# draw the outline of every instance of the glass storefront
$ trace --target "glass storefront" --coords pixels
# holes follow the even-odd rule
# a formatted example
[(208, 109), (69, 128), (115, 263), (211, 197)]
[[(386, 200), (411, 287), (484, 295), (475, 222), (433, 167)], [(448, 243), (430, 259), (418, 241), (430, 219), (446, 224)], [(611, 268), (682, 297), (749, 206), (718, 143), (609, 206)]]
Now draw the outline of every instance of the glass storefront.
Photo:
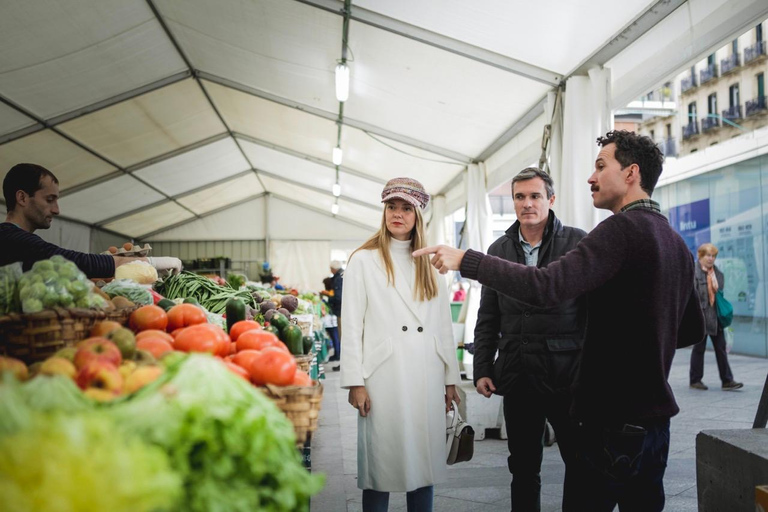
[(768, 156), (761, 156), (659, 188), (654, 193), (654, 199), (660, 202), (663, 211), (673, 226), (683, 236), (695, 257), (697, 246), (710, 241), (720, 250), (715, 264), (725, 275), (724, 296), (734, 305), (734, 344), (731, 352), (768, 358), (768, 336), (766, 296), (768, 289), (766, 277), (768, 248)]

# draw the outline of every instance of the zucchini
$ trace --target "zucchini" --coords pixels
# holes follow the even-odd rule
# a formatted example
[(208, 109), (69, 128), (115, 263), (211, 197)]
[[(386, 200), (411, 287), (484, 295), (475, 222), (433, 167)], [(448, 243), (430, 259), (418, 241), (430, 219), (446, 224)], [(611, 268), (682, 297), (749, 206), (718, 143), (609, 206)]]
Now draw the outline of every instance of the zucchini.
[(234, 324), (238, 322), (246, 319), (246, 310), (245, 303), (240, 298), (230, 298), (226, 303), (225, 309), (226, 311), (227, 331), (229, 332)]
[(164, 298), (159, 301), (158, 301), (157, 305), (167, 312), (168, 311), (177, 304), (170, 299)]
[(285, 343), (292, 355), (303, 355), (303, 335), (301, 330), (296, 324), (290, 324), (281, 330), (281, 340)]

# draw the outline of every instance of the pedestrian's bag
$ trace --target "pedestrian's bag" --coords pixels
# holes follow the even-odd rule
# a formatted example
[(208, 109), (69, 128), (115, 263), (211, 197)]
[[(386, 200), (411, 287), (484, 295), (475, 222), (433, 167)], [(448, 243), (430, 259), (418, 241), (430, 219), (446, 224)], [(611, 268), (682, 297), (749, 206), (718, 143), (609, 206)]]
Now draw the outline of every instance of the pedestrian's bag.
[(729, 327), (732, 323), (733, 319), (733, 306), (724, 296), (722, 291), (718, 290), (715, 297), (715, 304), (718, 320), (723, 328)]
[(452, 409), (446, 414), (447, 460), (448, 465), (471, 460), (473, 456), (474, 444), (474, 429), (462, 419), (459, 413), (457, 404), (452, 401)]

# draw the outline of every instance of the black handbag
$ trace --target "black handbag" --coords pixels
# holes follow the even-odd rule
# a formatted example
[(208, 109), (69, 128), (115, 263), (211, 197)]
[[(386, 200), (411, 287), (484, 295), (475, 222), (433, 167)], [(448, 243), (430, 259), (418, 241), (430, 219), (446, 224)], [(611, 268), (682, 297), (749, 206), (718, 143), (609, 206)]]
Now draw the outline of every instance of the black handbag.
[(452, 401), (452, 408), (446, 415), (446, 436), (447, 464), (452, 465), (459, 462), (463, 462), (471, 460), (473, 456), (474, 446), (474, 429), (462, 419), (458, 411), (458, 407), (456, 403)]

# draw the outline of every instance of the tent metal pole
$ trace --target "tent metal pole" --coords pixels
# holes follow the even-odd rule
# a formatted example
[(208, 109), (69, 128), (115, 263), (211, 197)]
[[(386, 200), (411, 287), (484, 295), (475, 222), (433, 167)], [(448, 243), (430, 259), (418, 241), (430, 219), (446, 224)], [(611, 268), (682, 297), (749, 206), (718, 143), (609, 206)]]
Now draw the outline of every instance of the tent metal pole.
[[(235, 137), (251, 143), (311, 162), (329, 168), (334, 169), (338, 167), (322, 159), (315, 157), (287, 148), (238, 132), (234, 132)], [(341, 165), (339, 168), (340, 172), (354, 176), (379, 184), (385, 184), (387, 181), (357, 170)]]
[[(139, 177), (131, 175), (124, 168), (105, 156), (82, 143), (73, 137), (65, 133), (57, 127), (49, 125), (46, 121), (4, 97), (0, 95), (0, 101), (21, 113), (35, 120), (40, 124), (80, 148), (97, 158), (107, 163), (122, 173), (130, 176), (149, 188), (166, 198), (170, 198), (170, 196)], [(180, 207), (197, 216), (194, 212), (179, 203)]]
[[(339, 114), (301, 103), (267, 92), (201, 71), (196, 74), (201, 79), (263, 99), (326, 119), (335, 123)], [(449, 149), (439, 147), (427, 142), (417, 140), (365, 122), (345, 117), (343, 124), (367, 132), (436, 154), (455, 161), (459, 164), (472, 162), (473, 158)]]
[[(349, 15), (352, 20), (387, 31), (392, 33), (493, 67), (551, 86), (557, 86), (562, 79), (562, 75), (552, 71), (458, 40), (422, 28), (363, 8), (355, 6), (354, 12)], [(325, 10), (325, 11), (344, 16), (344, 3), (338, 0), (296, 0), (301, 3)]]

